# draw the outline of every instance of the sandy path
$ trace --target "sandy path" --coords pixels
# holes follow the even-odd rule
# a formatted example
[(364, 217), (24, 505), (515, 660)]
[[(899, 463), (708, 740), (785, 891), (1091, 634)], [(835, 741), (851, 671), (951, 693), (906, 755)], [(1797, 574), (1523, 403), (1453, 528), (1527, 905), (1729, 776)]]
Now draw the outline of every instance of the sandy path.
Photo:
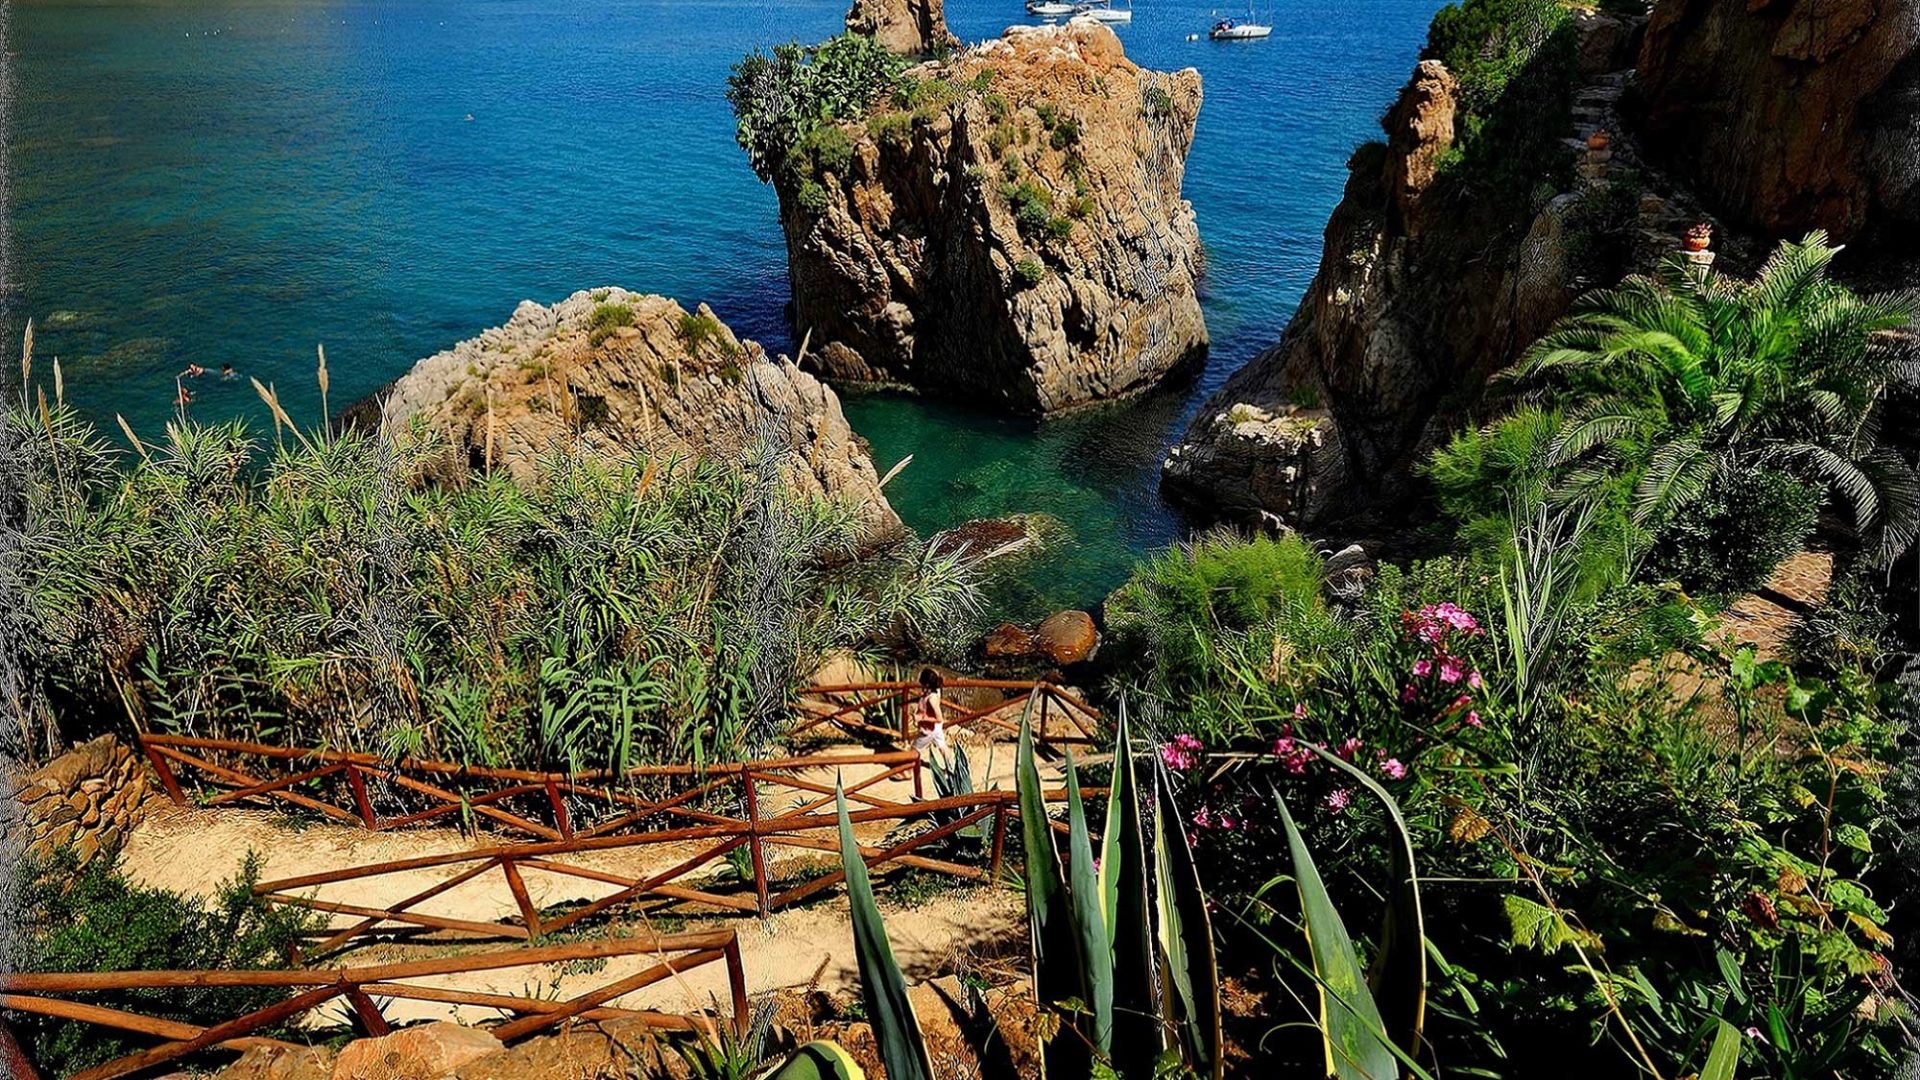
[[(238, 873), (249, 850), (260, 855), (262, 880), (274, 880), (385, 861), (500, 845), (508, 840), (494, 833), (467, 838), (450, 828), (375, 832), (328, 823), (294, 825), (282, 814), (267, 810), (164, 807), (130, 835), (121, 863), (127, 875), (140, 883), (208, 897)], [(818, 971), (823, 989), (851, 988), (857, 973), (844, 895), (833, 889), (826, 899), (761, 920), (694, 909), (651, 923), (631, 914), (590, 933), (621, 937), (653, 927), (664, 932), (725, 927), (738, 932), (749, 993), (807, 985)], [(951, 971), (966, 954), (1004, 954), (1025, 925), (1021, 898), (1006, 888), (960, 885), (905, 910), (879, 885), (896, 956), (911, 977)], [(556, 997), (577, 995), (653, 965), (653, 957), (614, 957), (596, 971), (563, 973), (551, 968), (520, 968), (419, 981), (496, 993)], [(466, 870), (469, 864), (410, 871), (301, 891), (327, 900), (382, 908)], [(414, 910), (488, 923), (518, 914), (502, 874), (495, 869), (460, 885)], [(711, 965), (620, 999), (618, 1005), (685, 1012), (727, 999), (725, 968)], [(563, 861), (633, 877), (667, 868), (700, 851), (699, 845), (667, 844), (565, 856)], [(331, 962), (365, 964), (483, 949), (511, 948), (513, 943), (459, 944), (464, 938), (451, 935), (417, 943), (370, 945)], [(618, 891), (614, 885), (528, 869), (525, 881), (536, 906), (591, 900)], [(395, 1002), (386, 1008), (390, 1018), (490, 1019), (491, 1010), (457, 1010), (427, 1003)], [(796, 864), (836, 863), (831, 854), (769, 848), (770, 868), (777, 874)], [(1000, 745), (992, 754), (992, 776), (977, 785), (1011, 788), (1012, 748)], [(679, 880), (695, 887), (732, 879), (718, 862)], [(889, 781), (867, 789), (878, 797), (906, 801), (913, 795), (910, 781)], [(810, 796), (783, 789), (767, 793), (768, 812), (789, 809)], [(849, 766), (843, 779), (850, 786), (878, 770), (870, 766)], [(970, 754), (977, 772), (988, 772), (985, 752), (977, 748)], [(831, 785), (833, 769), (806, 778)], [(879, 839), (878, 827), (861, 831), (863, 843)], [(342, 928), (358, 920), (339, 915), (332, 924)], [(835, 748), (834, 753), (861, 754), (860, 748)]]

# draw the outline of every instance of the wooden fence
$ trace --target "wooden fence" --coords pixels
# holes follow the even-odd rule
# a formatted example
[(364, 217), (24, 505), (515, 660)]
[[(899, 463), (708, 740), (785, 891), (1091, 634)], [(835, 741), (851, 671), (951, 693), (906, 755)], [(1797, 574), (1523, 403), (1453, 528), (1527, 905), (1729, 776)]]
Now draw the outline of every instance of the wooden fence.
[[(816, 806), (774, 817), (738, 819), (675, 829), (548, 842), (502, 845), (401, 859), (259, 883), (254, 891), (269, 903), (304, 908), (359, 920), (335, 931), (308, 952), (312, 955), (332, 953), (364, 935), (397, 930), (451, 932), (531, 941), (646, 896), (702, 904), (732, 912), (765, 915), (840, 884), (845, 876), (840, 868), (775, 891), (766, 851), (772, 847), (839, 853), (837, 814), (815, 812)], [(848, 814), (854, 824), (926, 822), (929, 827), (881, 846), (860, 845), (863, 861), (876, 872), (891, 864), (976, 880), (989, 880), (1000, 875), (1009, 820), (1019, 812), (1015, 792), (990, 791), (910, 803), (863, 807)], [(498, 869), (518, 911), (502, 921), (484, 922), (421, 910), (421, 906)], [(323, 899), (314, 890), (351, 882), (361, 892), (369, 880), (426, 870), (456, 870), (420, 891), (384, 906)], [(615, 892), (560, 913), (542, 915), (526, 885), (528, 870), (615, 885)], [(656, 846), (683, 845), (671, 865), (636, 876), (571, 861), (570, 857)], [(750, 870), (739, 881), (748, 896), (682, 884), (679, 879), (727, 858), (742, 847), (748, 850)], [(982, 866), (926, 854), (925, 848), (961, 833), (972, 834)], [(1065, 791), (1047, 792), (1049, 801), (1065, 800)], [(1084, 797), (1097, 797), (1102, 789), (1085, 788)]]
[[(698, 807), (697, 803), (742, 802), (749, 816), (757, 815), (757, 787), (772, 784), (815, 795), (814, 808), (830, 803), (833, 789), (802, 774), (852, 765), (880, 765), (881, 771), (848, 791), (849, 799), (871, 806), (898, 806), (863, 790), (890, 779), (911, 778), (916, 796), (923, 791), (920, 757), (912, 751), (802, 757), (712, 765), (640, 766), (618, 773), (603, 771), (568, 773), (487, 768), (414, 758), (389, 763), (372, 754), (280, 746), (200, 737), (142, 734), (139, 743), (173, 801), (187, 804), (180, 771), (186, 769), (219, 791), (198, 801), (208, 807), (279, 802), (372, 830), (396, 829), (438, 820), (483, 822), (540, 840), (564, 841), (636, 830), (665, 818), (713, 823), (736, 820)], [(401, 814), (383, 815), (375, 807), (375, 792), (405, 807)]]
[[(1031, 702), (1035, 743), (1046, 745), (1095, 743), (1102, 720), (1100, 712), (1063, 687), (1051, 682), (983, 679), (956, 677), (944, 680), (942, 691), (974, 689), (1009, 692), (1009, 697), (977, 709), (960, 708), (947, 701), (943, 706), (947, 729), (973, 729), (1009, 739), (1018, 737), (1020, 715)], [(918, 735), (912, 707), (923, 693), (917, 682), (891, 681), (806, 686), (799, 691), (799, 716), (788, 735), (798, 736), (831, 724), (858, 734), (876, 735), (909, 743)]]
[[(112, 1080), (215, 1048), (240, 1050), (277, 1041), (254, 1033), (279, 1025), (331, 1001), (344, 998), (369, 1034), (384, 1035), (390, 1029), (375, 999), (403, 999), (496, 1009), (514, 1017), (488, 1030), (502, 1045), (568, 1021), (631, 1018), (650, 1027), (672, 1030), (696, 1029), (692, 1018), (651, 1011), (618, 1008), (608, 1004), (625, 995), (708, 964), (725, 963), (735, 1032), (744, 1037), (750, 1019), (740, 950), (733, 930), (710, 932), (597, 941), (350, 968), (264, 971), (210, 970), (0, 974), (0, 1009), (77, 1021), (165, 1040), (160, 1044), (75, 1074), (70, 1080)], [(559, 1001), (453, 989), (416, 980), (458, 974), (636, 955), (658, 956), (659, 963), (574, 997)], [(72, 996), (130, 990), (207, 987), (277, 987), (298, 992), (270, 1006), (206, 1027), (143, 1015), (76, 999)], [(15, 1076), (38, 1080), (23, 1055), (8, 1047)]]

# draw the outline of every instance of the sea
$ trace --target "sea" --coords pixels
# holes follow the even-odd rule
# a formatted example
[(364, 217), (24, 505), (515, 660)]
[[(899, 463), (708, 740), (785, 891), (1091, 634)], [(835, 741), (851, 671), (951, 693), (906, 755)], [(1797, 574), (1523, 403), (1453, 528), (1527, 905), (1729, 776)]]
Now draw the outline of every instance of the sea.
[[(844, 0), (13, 0), (6, 44), (11, 59), (10, 238), (0, 359), (17, 361), (20, 325), (34, 320), (38, 362), (60, 358), (68, 397), (117, 441), (116, 414), (145, 437), (158, 436), (173, 411), (175, 375), (190, 362), (272, 383), (296, 420), (321, 422), (315, 349), (326, 347), (332, 409), (372, 392), (422, 358), (505, 320), (523, 298), (546, 302), (609, 284), (708, 304), (741, 335), (791, 353), (784, 250), (774, 195), (748, 169), (724, 95), (729, 68), (751, 49), (823, 39), (841, 29)], [(1205, 95), (1185, 182), (1207, 251), (1203, 303), (1213, 348), (1199, 376), (1127, 402), (1041, 422), (905, 394), (844, 394), (846, 412), (883, 471), (912, 456), (888, 491), (901, 516), (924, 535), (978, 517), (1045, 511), (1067, 526), (1053, 548), (994, 583), (995, 614), (1015, 619), (1097, 604), (1143, 555), (1189, 537), (1195, 526), (1159, 496), (1158, 463), (1208, 393), (1282, 332), (1320, 258), (1323, 225), (1340, 196), (1351, 150), (1379, 134), (1378, 119), (1410, 72), (1440, 0), (1278, 0), (1253, 12), (1275, 28), (1268, 40), (1212, 43), (1204, 34), (1216, 18), (1248, 11), (1203, 0), (1135, 0), (1132, 23), (1116, 28), (1130, 59), (1156, 69), (1198, 68)], [(1017, 0), (947, 0), (949, 26), (970, 43), (1030, 21)], [(270, 424), (247, 379), (196, 382), (195, 417)]]

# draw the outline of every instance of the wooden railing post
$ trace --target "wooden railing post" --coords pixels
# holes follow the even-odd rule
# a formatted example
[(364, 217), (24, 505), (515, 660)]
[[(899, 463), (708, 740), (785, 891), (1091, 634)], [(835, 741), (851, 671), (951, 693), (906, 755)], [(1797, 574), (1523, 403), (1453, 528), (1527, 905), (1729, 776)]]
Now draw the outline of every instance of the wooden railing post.
[(742, 764), (741, 772), (748, 818), (749, 848), (751, 859), (757, 908), (760, 917), (764, 919), (770, 914), (769, 894), (761, 830), (761, 821), (758, 804), (757, 786), (754, 775), (746, 766)]
[(530, 940), (538, 939), (542, 934), (542, 927), (538, 911), (533, 903), (517, 864), (517, 860), (510, 856), (504, 856), (499, 861), (512, 894), (525, 922)]
[(989, 882), (997, 882), (1001, 875), (1007, 828), (1007, 802), (1003, 799), (996, 808), (995, 812), (989, 864)]
[(150, 764), (155, 770), (165, 790), (176, 805), (185, 805), (184, 795), (174, 771), (163, 755), (141, 738), (141, 747)]
[(22, 1080), (40, 1080), (39, 1075), (32, 1066), (9, 1027), (4, 1021), (0, 1021), (0, 1067), (4, 1067), (7, 1076)]
[(922, 770), (922, 761), (917, 752), (912, 767), (913, 787), (914, 799), (917, 801), (924, 798)]
[(348, 992), (349, 1001), (369, 1036), (377, 1038), (390, 1034), (391, 1028), (375, 1002), (361, 989), (357, 986)]
[(744, 1042), (749, 1035), (751, 1024), (751, 1013), (745, 981), (744, 966), (737, 936), (723, 946), (733, 1012), (733, 1027), (736, 1038)]
[(897, 703), (900, 711), (900, 723), (902, 740), (910, 746), (914, 740), (916, 735), (913, 722), (913, 709), (909, 702), (909, 692), (905, 690), (895, 692), (894, 699)]
[(551, 808), (554, 826), (563, 840), (569, 841), (573, 840), (573, 832), (568, 811), (554, 779), (550, 776), (545, 779), (544, 784)]
[(367, 793), (364, 777), (357, 765), (349, 763), (346, 767), (346, 773), (349, 785), (353, 795), (357, 811), (365, 827), (369, 830), (377, 830), (377, 818)]

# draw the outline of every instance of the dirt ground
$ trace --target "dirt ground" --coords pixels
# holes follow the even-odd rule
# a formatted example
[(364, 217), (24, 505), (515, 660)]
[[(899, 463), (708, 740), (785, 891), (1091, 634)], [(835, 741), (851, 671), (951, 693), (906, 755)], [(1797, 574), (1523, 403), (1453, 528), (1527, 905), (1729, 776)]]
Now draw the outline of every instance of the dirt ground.
[[(270, 809), (164, 807), (133, 832), (122, 855), (122, 868), (135, 882), (208, 897), (238, 874), (250, 850), (261, 858), (261, 879), (270, 881), (385, 861), (500, 845), (513, 840), (494, 832), (465, 837), (451, 828), (379, 832), (301, 819)], [(857, 975), (844, 893), (833, 888), (816, 901), (780, 911), (766, 920), (685, 905), (649, 916), (629, 910), (576, 936), (624, 936), (637, 933), (731, 928), (738, 932), (749, 993), (814, 984), (832, 993), (852, 989)], [(889, 889), (889, 875), (875, 879), (896, 957), (911, 979), (955, 972), (980, 959), (1017, 952), (1024, 930), (1023, 898), (1012, 889), (920, 874), (911, 889)], [(432, 985), (554, 999), (582, 994), (653, 965), (653, 956), (614, 957), (590, 971), (522, 967), (416, 981)], [(727, 1001), (725, 968), (715, 963), (631, 994), (612, 1004), (685, 1013)], [(339, 903), (382, 908), (466, 870), (467, 865), (415, 870), (299, 891)], [(514, 917), (519, 912), (501, 873), (493, 869), (418, 907), (419, 912), (484, 923)], [(359, 965), (516, 947), (512, 940), (481, 942), (469, 935), (436, 934), (403, 942), (373, 943), (323, 962), (339, 965)], [(700, 848), (674, 843), (565, 856), (566, 863), (635, 877), (690, 858)], [(532, 900), (540, 908), (590, 900), (618, 891), (615, 885), (529, 869), (524, 874)], [(979, 788), (1012, 788), (1013, 747), (999, 745), (990, 754), (978, 745), (970, 750)], [(397, 1001), (382, 1004), (390, 1021), (436, 1018), (473, 1022), (493, 1017), (432, 1003)], [(769, 871), (777, 876), (799, 870), (798, 864), (838, 865), (829, 853), (769, 848)], [(679, 879), (681, 884), (723, 886), (733, 873), (719, 861)], [(879, 797), (907, 801), (913, 793), (907, 781), (890, 781), (867, 789)], [(788, 809), (805, 796), (779, 788), (766, 793), (769, 812)], [(843, 770), (848, 787), (878, 769), (857, 764)], [(320, 1025), (342, 1019), (340, 1006), (309, 1020)], [(880, 839), (879, 826), (861, 832), (863, 844)], [(342, 929), (358, 919), (336, 915), (331, 925)], [(863, 747), (839, 747), (827, 753), (863, 754)], [(832, 784), (831, 769), (809, 779)]]

